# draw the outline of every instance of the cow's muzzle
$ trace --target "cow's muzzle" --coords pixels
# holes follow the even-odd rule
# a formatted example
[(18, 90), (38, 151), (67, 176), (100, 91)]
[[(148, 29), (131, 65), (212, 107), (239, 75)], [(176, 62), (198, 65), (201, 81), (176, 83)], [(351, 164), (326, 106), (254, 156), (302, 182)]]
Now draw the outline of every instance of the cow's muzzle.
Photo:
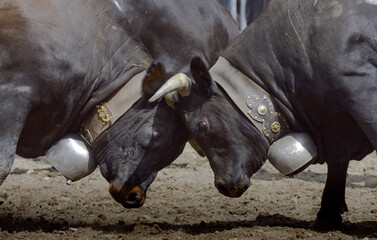
[(240, 197), (248, 188), (250, 184), (250, 182), (249, 178), (245, 175), (241, 175), (241, 176), (238, 180), (234, 181), (230, 180), (226, 181), (222, 179), (216, 179), (215, 181), (215, 185), (219, 192), (224, 195), (230, 197), (237, 198), (235, 197)]
[(110, 183), (109, 191), (112, 196), (115, 200), (123, 205), (123, 207), (128, 208), (136, 208), (140, 207), (144, 204), (146, 196), (145, 194), (139, 186), (134, 187), (122, 186), (112, 183), (111, 185)]

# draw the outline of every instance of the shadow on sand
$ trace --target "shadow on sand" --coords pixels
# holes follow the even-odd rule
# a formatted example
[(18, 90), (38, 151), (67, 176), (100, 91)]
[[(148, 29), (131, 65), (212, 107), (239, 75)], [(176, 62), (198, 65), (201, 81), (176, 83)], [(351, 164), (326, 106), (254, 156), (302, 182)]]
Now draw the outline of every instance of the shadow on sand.
[[(306, 171), (298, 174), (292, 178), (297, 179), (309, 182), (316, 182), (325, 184), (327, 176), (327, 174), (325, 173), (316, 173), (309, 170)], [(354, 175), (348, 174), (347, 177), (347, 187), (360, 188), (364, 188), (365, 182), (369, 180), (367, 179), (373, 178), (377, 178), (377, 176), (375, 175), (371, 175), (367, 176), (363, 175)], [(261, 169), (251, 178), (253, 179), (269, 181), (276, 181), (289, 177), (287, 177), (280, 173), (272, 173), (267, 171), (263, 169)]]
[[(159, 223), (161, 222), (151, 223), (129, 224), (122, 221), (112, 225), (87, 224), (73, 225), (66, 222), (61, 223), (39, 219), (15, 219), (4, 217), (0, 217), (0, 225), (3, 231), (13, 232), (24, 231), (32, 232), (37, 231), (49, 232), (58, 231), (66, 231), (72, 228), (91, 228), (94, 230), (110, 233), (126, 234), (134, 231), (136, 226), (142, 226), (145, 228), (150, 228), (154, 232), (158, 233), (164, 231), (173, 231), (182, 232), (193, 235), (220, 232), (235, 229), (239, 227), (252, 228), (256, 226), (267, 227), (276, 227), (299, 228), (320, 232), (325, 232), (327, 231), (314, 230), (310, 228), (311, 222), (291, 218), (278, 214), (273, 215), (261, 215), (252, 221), (229, 221), (203, 222), (196, 224), (181, 224)], [(365, 222), (353, 223), (347, 222), (343, 223), (337, 230), (347, 235), (359, 238), (373, 238), (377, 237), (377, 222), (371, 221), (367, 221)]]

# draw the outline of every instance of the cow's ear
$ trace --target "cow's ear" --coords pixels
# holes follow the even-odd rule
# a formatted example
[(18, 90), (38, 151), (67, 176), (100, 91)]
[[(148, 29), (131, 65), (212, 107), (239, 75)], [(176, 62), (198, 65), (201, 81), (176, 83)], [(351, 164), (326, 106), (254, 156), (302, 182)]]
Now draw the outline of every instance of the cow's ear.
[(212, 97), (214, 90), (214, 85), (215, 85), (210, 75), (208, 68), (200, 57), (194, 57), (191, 62), (190, 67), (191, 73), (194, 80), (197, 85), (200, 92), (200, 93), (209, 98)]
[(159, 62), (158, 61), (154, 61), (149, 67), (143, 80), (142, 85), (142, 93), (144, 97), (148, 99), (152, 96), (153, 96), (156, 91), (164, 84), (165, 76), (165, 69), (163, 65)]

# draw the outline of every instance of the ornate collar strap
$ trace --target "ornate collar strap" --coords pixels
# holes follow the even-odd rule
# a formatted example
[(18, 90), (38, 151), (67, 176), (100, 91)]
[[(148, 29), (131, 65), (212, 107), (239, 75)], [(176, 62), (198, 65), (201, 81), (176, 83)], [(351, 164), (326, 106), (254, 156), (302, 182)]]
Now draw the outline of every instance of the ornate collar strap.
[(300, 133), (290, 131), (289, 126), (284, 116), (278, 112), (279, 110), (272, 100), (270, 94), (233, 66), (225, 59), (220, 57), (214, 66), (209, 70), (212, 77), (226, 92), (232, 100), (243, 113), (271, 144), (267, 154), (267, 158), (275, 168), (285, 175), (292, 176), (302, 171), (314, 161), (317, 155), (316, 147), (309, 134), (300, 132)]
[(244, 114), (267, 139), (270, 144), (278, 139), (289, 131), (289, 126), (284, 116), (278, 112), (278, 108), (271, 99), (270, 95), (262, 88), (241, 72), (230, 64), (226, 59), (220, 57), (214, 66), (209, 70), (212, 77), (226, 92), (233, 101)]
[(122, 115), (128, 111), (137, 100), (141, 98), (142, 95), (141, 90), (141, 82), (146, 73), (145, 71), (144, 71), (137, 74), (132, 78), (121, 88), (109, 98), (104, 102), (96, 106), (91, 113), (90, 112), (83, 122), (81, 130), (81, 134), (86, 141), (91, 145), (99, 135), (112, 126)]

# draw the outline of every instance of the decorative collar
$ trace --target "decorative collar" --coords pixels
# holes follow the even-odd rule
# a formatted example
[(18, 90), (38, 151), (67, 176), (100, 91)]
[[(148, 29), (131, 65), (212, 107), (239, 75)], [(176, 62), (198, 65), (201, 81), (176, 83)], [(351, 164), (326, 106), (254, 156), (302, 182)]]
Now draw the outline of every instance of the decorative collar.
[(278, 112), (279, 110), (277, 106), (273, 101), (268, 92), (267, 92), (240, 71), (229, 63), (226, 59), (220, 56), (218, 60), (210, 70), (210, 73), (213, 79), (222, 87), (237, 106), (242, 112), (262, 134), (263, 134), (270, 144), (277, 140), (289, 131), (289, 126), (284, 116)]
[(120, 117), (128, 111), (137, 100), (141, 98), (142, 95), (141, 90), (141, 81), (144, 77), (147, 71), (144, 71), (137, 74), (133, 77), (124, 85), (110, 97), (105, 101), (98, 105), (88, 115), (84, 120), (81, 127), (80, 132), (82, 136), (88, 143), (91, 146), (98, 136), (113, 125)]

